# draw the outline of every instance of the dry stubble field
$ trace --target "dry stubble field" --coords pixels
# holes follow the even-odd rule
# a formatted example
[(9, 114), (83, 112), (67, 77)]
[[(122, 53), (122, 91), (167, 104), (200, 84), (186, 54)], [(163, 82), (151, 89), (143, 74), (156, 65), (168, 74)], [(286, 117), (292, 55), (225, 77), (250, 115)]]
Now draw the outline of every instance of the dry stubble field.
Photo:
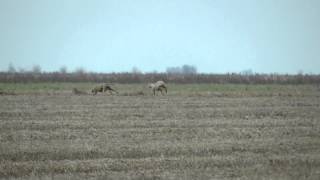
[(40, 85), (46, 88), (29, 88), (35, 86), (27, 85), (0, 84), (0, 89), (12, 92), (0, 96), (0, 179), (168, 179), (320, 179), (320, 92), (318, 88), (310, 85), (249, 85), (169, 85), (169, 95), (153, 97), (147, 89), (141, 89), (142, 93), (134, 93), (142, 85), (115, 85), (121, 93), (117, 95), (73, 95), (69, 87), (74, 86), (86, 91), (92, 85), (84, 84), (57, 84), (52, 92), (50, 85)]

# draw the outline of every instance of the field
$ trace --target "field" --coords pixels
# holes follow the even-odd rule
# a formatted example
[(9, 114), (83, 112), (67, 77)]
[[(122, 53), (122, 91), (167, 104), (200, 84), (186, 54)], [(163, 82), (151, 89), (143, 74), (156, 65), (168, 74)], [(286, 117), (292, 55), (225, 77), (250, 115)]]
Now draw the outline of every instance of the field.
[(150, 90), (143, 84), (113, 84), (120, 93), (116, 95), (100, 94), (93, 96), (89, 94), (72, 94), (72, 87), (88, 93), (93, 83), (50, 83), (20, 84), (0, 83), (0, 179), (37, 179), (41, 180), (64, 179), (188, 179), (315, 179), (320, 179), (320, 89), (312, 85), (254, 85), (214, 84), (168, 84), (169, 91), (167, 96), (152, 96)]

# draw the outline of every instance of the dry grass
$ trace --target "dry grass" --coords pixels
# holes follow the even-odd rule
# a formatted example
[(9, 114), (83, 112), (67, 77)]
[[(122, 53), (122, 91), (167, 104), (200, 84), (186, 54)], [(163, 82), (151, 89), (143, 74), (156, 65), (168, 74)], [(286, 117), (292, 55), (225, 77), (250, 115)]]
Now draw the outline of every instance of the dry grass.
[[(210, 87), (198, 87), (194, 85), (169, 85), (169, 96), (154, 96), (142, 85), (135, 85), (116, 85), (116, 89), (123, 93), (117, 95), (73, 95), (71, 89), (67, 92), (64, 86), (49, 95), (37, 89), (35, 95), (30, 89), (24, 92), (12, 91), (19, 95), (4, 95), (0, 97), (0, 179), (192, 179), (320, 179), (320, 92), (310, 86), (277, 86), (268, 91), (269, 86), (262, 88), (255, 86), (239, 86), (238, 91), (234, 86), (228, 85), (224, 88)], [(69, 85), (67, 87), (76, 87), (82, 91), (86, 92), (85, 86)]]

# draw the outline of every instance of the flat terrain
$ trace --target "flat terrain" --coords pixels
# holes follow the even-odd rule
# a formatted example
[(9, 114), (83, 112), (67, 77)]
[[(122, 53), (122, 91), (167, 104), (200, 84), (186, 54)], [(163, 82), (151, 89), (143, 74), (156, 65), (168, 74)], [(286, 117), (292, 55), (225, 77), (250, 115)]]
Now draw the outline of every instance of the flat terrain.
[(152, 97), (151, 92), (142, 84), (123, 85), (115, 84), (114, 86), (120, 93), (116, 95), (100, 94), (93, 96), (89, 94), (76, 95), (71, 92), (74, 87), (84, 92), (90, 92), (91, 83), (70, 83), (56, 84), (45, 83), (41, 84), (0, 84), (1, 93), (0, 98), (0, 179), (137, 179), (269, 179), (320, 179), (320, 91), (318, 87), (310, 85), (233, 85), (195, 84), (179, 85), (169, 84), (169, 95)]

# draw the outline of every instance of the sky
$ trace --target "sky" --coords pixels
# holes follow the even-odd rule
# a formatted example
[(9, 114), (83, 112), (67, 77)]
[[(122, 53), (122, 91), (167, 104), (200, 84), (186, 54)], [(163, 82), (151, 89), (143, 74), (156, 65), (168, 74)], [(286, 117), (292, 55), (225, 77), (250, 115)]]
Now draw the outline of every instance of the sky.
[(292, 74), (300, 72), (320, 74), (320, 0), (315, 0), (0, 0), (0, 71), (6, 71), (10, 63), (17, 69), (31, 70), (35, 65), (39, 65), (43, 71), (58, 71), (62, 66), (66, 66), (69, 72), (81, 68), (91, 72), (129, 72), (135, 67), (144, 72), (165, 72), (167, 67), (176, 67), (186, 64), (195, 66), (199, 72), (208, 73), (216, 73), (239, 72), (250, 69), (254, 72), (261, 73), (287, 73)]

